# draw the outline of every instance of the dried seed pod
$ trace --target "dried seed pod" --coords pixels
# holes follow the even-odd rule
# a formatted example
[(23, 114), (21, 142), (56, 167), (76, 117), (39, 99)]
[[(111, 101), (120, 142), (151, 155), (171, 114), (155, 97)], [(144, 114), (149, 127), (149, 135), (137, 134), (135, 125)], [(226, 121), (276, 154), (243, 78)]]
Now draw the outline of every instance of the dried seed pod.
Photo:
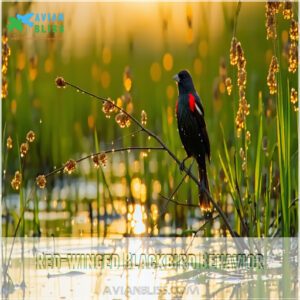
[(291, 25), (289, 31), (289, 36), (291, 41), (298, 41), (298, 22), (293, 19), (291, 21)]
[(278, 93), (277, 92), (277, 86), (276, 73), (280, 72), (279, 71), (279, 65), (276, 57), (274, 56), (273, 55), (269, 68), (269, 70), (267, 78), (267, 84), (269, 88), (270, 95)]
[(266, 22), (265, 24), (267, 32), (267, 39), (275, 39), (277, 38), (276, 23), (276, 19), (275, 15), (277, 11), (276, 12), (276, 8), (273, 4), (273, 2), (269, 2), (269, 0), (266, 4), (266, 12), (265, 14), (266, 18)]
[(277, 93), (277, 84), (276, 77), (274, 73), (270, 73), (267, 78), (267, 82), (269, 89), (270, 94), (272, 95)]
[(242, 164), (242, 170), (245, 171), (246, 171), (247, 167), (247, 164), (245, 160)]
[(2, 98), (6, 98), (8, 95), (8, 83), (7, 81), (3, 76), (2, 81), (2, 91), (1, 96)]
[(8, 69), (8, 60), (11, 53), (10, 47), (9, 47), (7, 43), (8, 41), (8, 37), (5, 31), (2, 36), (2, 78), (2, 88), (1, 95), (2, 99), (5, 99), (8, 95), (8, 84), (6, 76)]
[(35, 140), (35, 133), (31, 130), (27, 133), (26, 138), (26, 140), (31, 143)]
[(231, 41), (230, 54), (230, 61), (231, 65), (236, 65), (237, 63), (237, 58), (238, 60), (237, 53), (237, 40), (234, 36)]
[(246, 85), (247, 77), (247, 73), (245, 69), (239, 69), (238, 72), (238, 86), (241, 87), (245, 87)]
[(100, 165), (104, 167), (106, 166), (107, 162), (107, 157), (106, 153), (102, 152), (102, 153), (95, 155), (92, 156), (92, 160), (95, 168), (99, 168), (100, 166)]
[(116, 115), (115, 119), (118, 125), (122, 128), (129, 127), (131, 125), (131, 121), (128, 115), (123, 112), (120, 112), (120, 113)]
[(250, 131), (247, 131), (246, 134), (246, 139), (248, 142), (249, 144), (251, 140), (251, 135)]
[(230, 97), (232, 90), (232, 81), (230, 77), (227, 77), (225, 81), (226, 91), (227, 89), (227, 93)]
[(13, 189), (18, 191), (20, 189), (22, 182), (22, 173), (21, 175), (20, 171), (16, 171), (14, 177), (11, 182), (11, 186)]
[(20, 147), (20, 153), (21, 157), (25, 157), (29, 149), (29, 145), (26, 141), (25, 143), (22, 143)]
[(292, 104), (296, 104), (298, 101), (298, 92), (293, 88), (292, 87), (290, 94), (290, 100)]
[(110, 118), (110, 114), (114, 112), (115, 108), (114, 103), (109, 97), (108, 100), (109, 101), (104, 101), (103, 103), (102, 110), (106, 117), (109, 118)]
[(7, 149), (9, 149), (9, 150), (13, 148), (13, 141), (11, 137), (10, 136), (7, 138), (6, 147), (7, 145)]
[(243, 49), (240, 42), (238, 42), (236, 46), (237, 56), (237, 63), (238, 69), (245, 69), (246, 65), (246, 60), (245, 58)]
[(77, 162), (75, 160), (71, 159), (67, 161), (64, 166), (64, 173), (66, 173), (70, 175), (71, 174), (75, 171), (77, 166)]
[(44, 189), (46, 186), (47, 181), (45, 175), (39, 175), (36, 179), (36, 183), (39, 188)]
[(289, 1), (285, 1), (283, 9), (283, 15), (284, 19), (291, 19), (293, 16), (292, 4), (291, 1), (287, 0)]
[(288, 71), (292, 73), (295, 73), (297, 71), (298, 63), (298, 48), (296, 43), (294, 42), (293, 41), (290, 45), (289, 50), (289, 64)]
[(57, 77), (55, 80), (55, 81), (57, 88), (65, 88), (67, 84), (66, 83), (63, 77)]
[(240, 148), (240, 149), (239, 153), (241, 158), (244, 159), (245, 157), (245, 152), (243, 148)]

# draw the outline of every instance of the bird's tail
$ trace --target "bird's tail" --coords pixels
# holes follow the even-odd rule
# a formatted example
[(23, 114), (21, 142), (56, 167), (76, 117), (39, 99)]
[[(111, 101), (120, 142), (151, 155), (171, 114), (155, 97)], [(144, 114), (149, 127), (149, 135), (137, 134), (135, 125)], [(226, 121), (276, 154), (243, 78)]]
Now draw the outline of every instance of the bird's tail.
[(206, 165), (198, 162), (199, 179), (201, 187), (201, 189), (199, 186), (199, 203), (201, 211), (203, 212), (206, 218), (211, 218), (212, 214), (212, 207), (208, 194), (210, 193), (209, 184), (207, 176)]

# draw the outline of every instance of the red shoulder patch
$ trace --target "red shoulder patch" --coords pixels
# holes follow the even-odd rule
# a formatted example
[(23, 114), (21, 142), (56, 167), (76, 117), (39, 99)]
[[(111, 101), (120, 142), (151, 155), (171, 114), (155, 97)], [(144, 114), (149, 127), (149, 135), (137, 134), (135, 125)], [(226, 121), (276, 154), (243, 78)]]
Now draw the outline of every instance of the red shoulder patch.
[(176, 115), (178, 112), (178, 101), (177, 99), (176, 106)]
[(195, 110), (196, 103), (195, 101), (195, 97), (193, 96), (194, 95), (190, 93), (189, 96), (189, 107), (192, 112), (196, 111)]

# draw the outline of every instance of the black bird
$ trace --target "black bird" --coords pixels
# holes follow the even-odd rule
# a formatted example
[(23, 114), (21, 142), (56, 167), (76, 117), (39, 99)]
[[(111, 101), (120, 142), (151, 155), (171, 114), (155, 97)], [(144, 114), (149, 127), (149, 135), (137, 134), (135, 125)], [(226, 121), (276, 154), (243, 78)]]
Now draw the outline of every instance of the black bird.
[(206, 167), (206, 156), (210, 161), (210, 145), (204, 118), (204, 111), (202, 103), (193, 83), (192, 78), (188, 71), (182, 70), (172, 78), (178, 83), (179, 97), (176, 106), (176, 111), (179, 134), (187, 156), (181, 163), (181, 170), (184, 166), (184, 161), (192, 156), (196, 159), (198, 166), (201, 188), (199, 188), (199, 200), (200, 208), (207, 218), (211, 217), (212, 208), (206, 191), (209, 192), (209, 186)]

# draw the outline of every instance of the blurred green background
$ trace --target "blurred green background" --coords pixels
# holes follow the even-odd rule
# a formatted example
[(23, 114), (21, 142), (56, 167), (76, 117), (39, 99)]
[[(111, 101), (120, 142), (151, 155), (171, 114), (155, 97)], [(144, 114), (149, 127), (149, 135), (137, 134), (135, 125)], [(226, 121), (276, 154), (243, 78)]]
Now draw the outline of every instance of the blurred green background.
[[(11, 50), (7, 72), (8, 96), (2, 100), (3, 166), (6, 174), (2, 192), (10, 208), (3, 210), (4, 215), (11, 213), (13, 221), (4, 218), (3, 234), (13, 234), (20, 213), (9, 202), (15, 194), (10, 185), (14, 172), (20, 168), (18, 143), (23, 142), (29, 129), (36, 133), (36, 141), (31, 145), (23, 167), (23, 198), (27, 199), (36, 176), (48, 173), (71, 158), (77, 159), (92, 152), (125, 146), (156, 146), (144, 133), (131, 134), (137, 130), (134, 125), (121, 130), (113, 118), (107, 119), (103, 113), (101, 103), (71, 88), (57, 89), (54, 81), (57, 75), (95, 94), (115, 100), (139, 119), (142, 110), (147, 111), (148, 121), (146, 126), (160, 136), (175, 154), (182, 160), (185, 156), (178, 134), (174, 110), (177, 97), (177, 88), (171, 77), (181, 69), (189, 69), (203, 103), (212, 152), (208, 171), (212, 195), (225, 211), (235, 229), (241, 233), (235, 205), (219, 156), (225, 158), (224, 139), (232, 163), (243, 142), (236, 138), (235, 118), (238, 107), (238, 92), (236, 82), (236, 69), (229, 64), (229, 51), (233, 32), (237, 3), (7, 3), (3, 3), (2, 29), (6, 28), (9, 16), (31, 12), (64, 13), (64, 33), (33, 33), (28, 28), (23, 32), (8, 32), (8, 44)], [(161, 234), (189, 234), (204, 222), (198, 209), (167, 204), (158, 194), (169, 196), (182, 177), (178, 167), (165, 153), (152, 151), (146, 154), (136, 152), (110, 155), (104, 174), (112, 195), (111, 200), (101, 172), (94, 170), (89, 162), (83, 162), (73, 176), (59, 174), (48, 179), (47, 189), (36, 193), (36, 200), (31, 199), (25, 217), (25, 233), (50, 235), (107, 234), (130, 234), (135, 204), (141, 205), (140, 221), (144, 224), (140, 233)], [(284, 103), (288, 103), (290, 114), (290, 173), (289, 177), (290, 203), (298, 197), (298, 148), (297, 115), (288, 97), (290, 87), (297, 89), (298, 75), (289, 73), (287, 55), (289, 22), (279, 12), (277, 28), (278, 38), (275, 42), (266, 39), (265, 3), (242, 3), (236, 26), (236, 35), (244, 50), (247, 74), (246, 98), (250, 106), (250, 114), (247, 118), (247, 129), (252, 134), (248, 150), (247, 177), (241, 169), (242, 161), (238, 159), (237, 172), (248, 223), (261, 223), (262, 232), (253, 228), (252, 235), (284, 234), (277, 231), (282, 221), (279, 171), (276, 130), (277, 106), (276, 96), (270, 96), (266, 80), (275, 44), (279, 55), (282, 95)], [(175, 197), (176, 201), (197, 204), (197, 189), (191, 181), (186, 180)], [(262, 177), (262, 185), (256, 205), (261, 211), (261, 216), (251, 213), (255, 199), (255, 181), (258, 148), (262, 158), (259, 172)], [(217, 219), (202, 232), (206, 235), (226, 235), (222, 221)], [(233, 83), (233, 92), (228, 96), (220, 74), (220, 66), (224, 65)], [(296, 234), (297, 222), (297, 202), (291, 211), (290, 235)], [(261, 91), (263, 108), (262, 145), (258, 147), (260, 123), (259, 93)], [(69, 212), (62, 220), (52, 221), (50, 213)], [(10, 152), (5, 149), (7, 136), (12, 136), (14, 147)], [(124, 220), (122, 227), (116, 221), (106, 222), (106, 215), (113, 215), (115, 211), (117, 221)], [(123, 77), (129, 76), (132, 86), (129, 93)], [(273, 179), (270, 184), (272, 191), (266, 191), (268, 179), (263, 179), (270, 174)], [(41, 218), (42, 210), (48, 213)]]

